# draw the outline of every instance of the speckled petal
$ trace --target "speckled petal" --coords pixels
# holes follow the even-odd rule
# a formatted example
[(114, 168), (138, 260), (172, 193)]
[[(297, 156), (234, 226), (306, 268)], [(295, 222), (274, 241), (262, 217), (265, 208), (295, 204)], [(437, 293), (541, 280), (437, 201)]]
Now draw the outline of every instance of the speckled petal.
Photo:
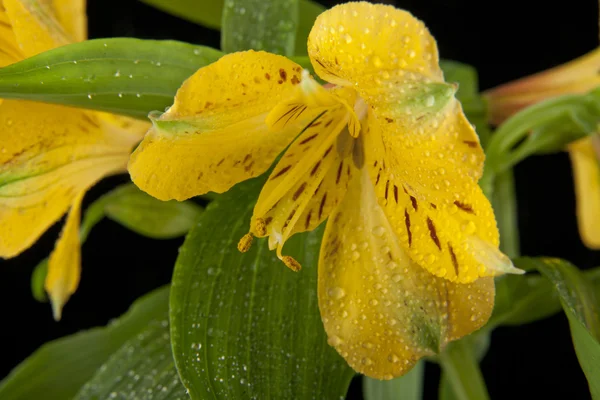
[(354, 171), (353, 178), (343, 202), (335, 210), (328, 221), (320, 255), (318, 295), (321, 314), (329, 341), (356, 371), (377, 379), (389, 379), (407, 373), (420, 358), (440, 352), (447, 342), (471, 333), (485, 324), (493, 309), (494, 287), (493, 278), (484, 278), (469, 284), (458, 284), (433, 276), (411, 260), (397, 236), (394, 229), (380, 206), (367, 170)]
[(300, 132), (296, 124), (270, 127), (266, 121), (268, 114), (279, 104), (294, 95), (302, 77), (301, 67), (284, 57), (264, 52), (248, 51), (226, 55), (216, 62), (201, 69), (184, 83), (177, 93), (174, 106), (154, 121), (154, 126), (132, 156), (129, 166), (131, 177), (136, 185), (153, 196), (163, 200), (174, 199), (183, 200), (209, 191), (224, 192), (239, 182), (259, 175), (269, 168), (273, 161)]
[(0, 257), (13, 257), (32, 245), (43, 232), (64, 214), (77, 195), (105, 176), (124, 171), (131, 149), (141, 138), (148, 124), (144, 124), (139, 130), (125, 129), (107, 123), (95, 113), (67, 107), (24, 101), (5, 100), (0, 106), (0, 164)]
[[(422, 141), (431, 145), (427, 147), (407, 143), (409, 134), (399, 130), (398, 126), (381, 119), (370, 113), (364, 130), (366, 163), (379, 201), (406, 251), (414, 261), (436, 276), (463, 283), (471, 282), (481, 277), (494, 276), (509, 272), (521, 272), (513, 267), (510, 259), (498, 250), (499, 236), (492, 207), (473, 178), (461, 165), (470, 165), (470, 156), (459, 151), (465, 147), (453, 146), (452, 133), (473, 131), (462, 113), (449, 115), (447, 123), (440, 124), (435, 134), (436, 140)], [(451, 127), (461, 127), (458, 132)]]

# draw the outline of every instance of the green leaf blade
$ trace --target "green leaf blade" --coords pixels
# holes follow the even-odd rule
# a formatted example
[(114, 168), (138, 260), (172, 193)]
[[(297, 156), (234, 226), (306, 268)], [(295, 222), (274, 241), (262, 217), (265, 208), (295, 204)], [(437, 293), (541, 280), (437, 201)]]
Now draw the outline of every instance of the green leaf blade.
[(12, 371), (0, 384), (0, 399), (5, 400), (60, 399), (71, 399), (77, 392), (94, 374), (102, 364), (130, 338), (140, 332), (158, 314), (167, 312), (169, 292), (168, 288), (162, 288), (137, 300), (126, 314), (106, 327), (93, 329), (53, 341), (44, 345)]
[(515, 260), (515, 265), (528, 269), (536, 269), (553, 284), (565, 312), (568, 318), (575, 350), (581, 366), (587, 378), (591, 394), (593, 399), (600, 399), (600, 322), (599, 313), (600, 307), (593, 282), (583, 273), (571, 264), (563, 260), (547, 258), (529, 258), (525, 257)]
[(118, 399), (123, 400), (151, 399), (156, 400), (183, 400), (189, 398), (184, 387), (179, 380), (172, 356), (170, 342), (168, 318), (168, 310), (163, 306), (140, 332), (123, 344), (98, 371), (92, 379), (84, 385), (74, 400)]
[(215, 61), (223, 54), (218, 51), (204, 46), (197, 46), (175, 41), (162, 41), (119, 38), (115, 39), (97, 39), (60, 47), (0, 69), (0, 98), (29, 100), (47, 102), (111, 112), (143, 119), (152, 110), (163, 110), (172, 104), (175, 93), (182, 83), (199, 68)]
[(294, 56), (294, 51), (298, 21), (298, 0), (226, 0), (223, 12), (221, 44), (222, 50), (227, 53), (248, 50), (263, 50), (287, 56)]
[(216, 398), (334, 399), (344, 395), (354, 373), (327, 342), (317, 306), (317, 259), (322, 230), (296, 237), (286, 244), (286, 252), (304, 264), (304, 268), (299, 274), (287, 269), (267, 247), (266, 241), (259, 239), (247, 253), (238, 253), (236, 243), (247, 231), (253, 203), (262, 182), (256, 180), (235, 188), (212, 203), (205, 212), (198, 225), (191, 231), (182, 248), (175, 268), (171, 301), (172, 338), (175, 360), (183, 382), (193, 399)]

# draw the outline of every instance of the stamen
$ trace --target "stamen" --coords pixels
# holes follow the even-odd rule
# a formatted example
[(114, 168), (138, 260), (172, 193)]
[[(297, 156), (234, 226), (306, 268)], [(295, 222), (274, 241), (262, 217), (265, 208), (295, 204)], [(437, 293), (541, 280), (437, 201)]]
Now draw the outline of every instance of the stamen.
[(301, 270), (301, 266), (300, 263), (290, 256), (282, 256), (281, 259), (287, 267), (291, 269), (292, 271), (297, 272)]
[(237, 247), (239, 251), (243, 253), (247, 252), (250, 248), (252, 244), (253, 240), (253, 235), (250, 233), (248, 233), (242, 237), (238, 243)]

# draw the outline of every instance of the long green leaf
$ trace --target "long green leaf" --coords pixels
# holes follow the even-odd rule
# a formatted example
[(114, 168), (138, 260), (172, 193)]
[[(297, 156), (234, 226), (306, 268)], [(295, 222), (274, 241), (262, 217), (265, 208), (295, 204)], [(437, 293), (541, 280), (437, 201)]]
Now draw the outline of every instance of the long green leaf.
[(365, 400), (422, 400), (425, 363), (424, 361), (420, 361), (404, 376), (387, 381), (378, 380), (366, 377), (363, 377), (363, 392)]
[(155, 313), (155, 317), (136, 335), (129, 340), (101, 367), (93, 378), (82, 387), (75, 400), (86, 400), (109, 399), (132, 400), (146, 399), (161, 400), (180, 400), (189, 399), (185, 389), (178, 377), (172, 356), (169, 332), (168, 310), (162, 306), (160, 312)]
[(151, 110), (163, 110), (172, 104), (174, 95), (182, 82), (199, 68), (217, 60), (223, 53), (210, 48), (172, 41), (161, 41), (121, 38), (117, 39), (98, 39), (69, 45), (52, 50), (0, 69), (0, 98), (15, 98), (56, 103), (111, 112), (144, 119)]
[(219, 29), (221, 26), (221, 22), (224, 0), (139, 0), (165, 12), (181, 18), (210, 28)]
[(298, 0), (226, 0), (223, 12), (221, 43), (222, 50), (227, 53), (251, 49), (258, 50), (264, 50), (275, 53), (288, 56), (294, 55), (294, 50), (298, 18)]
[(0, 399), (6, 400), (58, 399), (65, 400), (73, 398), (82, 385), (89, 380), (103, 363), (128, 340), (138, 334), (158, 315), (164, 315), (168, 308), (169, 288), (162, 288), (137, 300), (132, 306), (129, 311), (113, 323), (105, 327), (93, 329), (47, 343), (13, 370), (10, 375), (0, 383)]
[(337, 399), (343, 396), (354, 373), (340, 356), (327, 343), (317, 304), (317, 263), (322, 229), (295, 237), (286, 244), (286, 252), (298, 260), (305, 268), (296, 274), (284, 266), (268, 248), (266, 240), (257, 240), (247, 253), (239, 253), (236, 247), (237, 241), (248, 231), (249, 221), (262, 181), (258, 179), (235, 187), (209, 205), (195, 228), (191, 230), (181, 250), (174, 272), (171, 299), (171, 313), (173, 352), (181, 378), (193, 399), (228, 399), (247, 398), (270, 399)]
[(530, 269), (535, 268), (552, 283), (559, 296), (562, 305), (569, 320), (574, 347), (581, 366), (587, 378), (593, 399), (600, 399), (600, 331), (599, 304), (594, 286), (581, 271), (571, 264), (562, 260), (546, 258), (522, 258), (515, 260), (515, 265)]

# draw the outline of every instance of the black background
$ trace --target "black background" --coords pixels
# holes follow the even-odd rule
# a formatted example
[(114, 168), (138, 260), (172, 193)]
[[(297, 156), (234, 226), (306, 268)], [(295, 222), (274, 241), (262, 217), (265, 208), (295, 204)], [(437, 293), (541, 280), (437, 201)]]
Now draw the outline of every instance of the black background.
[[(15, 259), (0, 262), (0, 378), (44, 342), (87, 328), (104, 324), (123, 313), (137, 297), (169, 281), (180, 240), (156, 241), (142, 238), (105, 219), (94, 229), (83, 249), (83, 269), (81, 285), (64, 310), (63, 320), (59, 323), (53, 322), (49, 305), (37, 303), (30, 295), (30, 277), (33, 267), (50, 252), (59, 232), (59, 225), (50, 229), (35, 246)], [(478, 69), (482, 89), (560, 64), (594, 49), (598, 44), (598, 3), (593, 0), (573, 0), (566, 2), (522, 0), (489, 1), (483, 0), (402, 0), (388, 2), (408, 10), (425, 22), (437, 40), (442, 57), (472, 64)], [(546, 398), (589, 399), (585, 377), (579, 367), (572, 347), (566, 318), (561, 314), (540, 322), (516, 328), (500, 328), (493, 333), (491, 349), (483, 361), (482, 368), (492, 399)], [(531, 157), (516, 167), (516, 176), (522, 253), (530, 256), (549, 255), (568, 259), (582, 268), (589, 268), (600, 264), (600, 253), (586, 249), (579, 240), (574, 213), (575, 206), (569, 161), (565, 154)], [(90, 38), (124, 36), (158, 39), (175, 39), (218, 47), (220, 34), (167, 15), (134, 0), (89, 0), (88, 5)], [(112, 187), (129, 179), (125, 176), (106, 179), (89, 192), (85, 200), (87, 204)], [(427, 399), (435, 399), (439, 370), (428, 364), (425, 395)], [(360, 384), (354, 380), (348, 398), (360, 399)], [(329, 6), (340, 2), (320, 1)]]

